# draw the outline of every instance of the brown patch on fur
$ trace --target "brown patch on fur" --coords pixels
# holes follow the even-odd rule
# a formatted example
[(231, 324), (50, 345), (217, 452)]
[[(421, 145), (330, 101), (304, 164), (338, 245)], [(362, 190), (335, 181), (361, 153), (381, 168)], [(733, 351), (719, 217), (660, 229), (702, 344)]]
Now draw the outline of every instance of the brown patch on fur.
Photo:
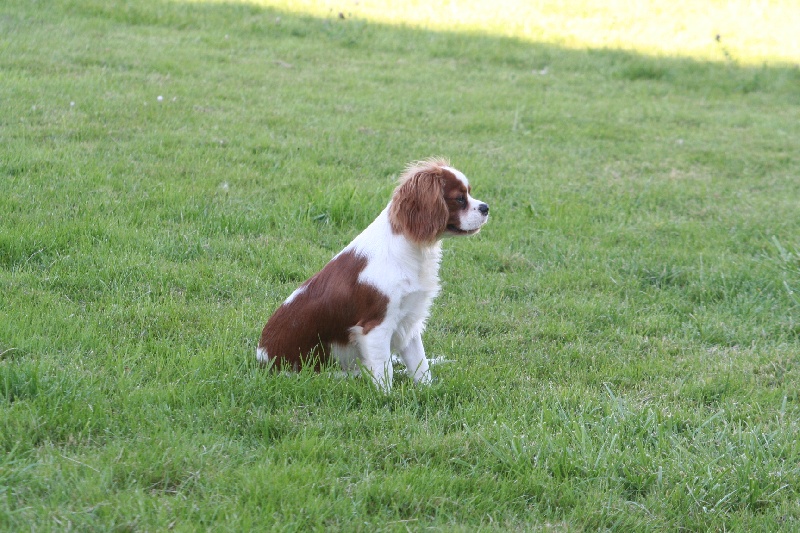
[(388, 297), (372, 286), (358, 281), (359, 275), (367, 265), (367, 259), (350, 251), (342, 253), (325, 266), (322, 270), (303, 284), (304, 290), (291, 301), (280, 306), (270, 318), (263, 329), (259, 344), (268, 353), (269, 359), (275, 361), (273, 368), (279, 370), (297, 370), (305, 364), (313, 364), (316, 371), (329, 361), (331, 343), (345, 345), (349, 343), (349, 329), (359, 325), (365, 334), (383, 322), (387, 311)]
[[(444, 198), (449, 210), (449, 216), (445, 227), (453, 226), (451, 227), (460, 228), (461, 222), (460, 218), (462, 213), (468, 210), (469, 207), (468, 202), (469, 190), (455, 175), (445, 170), (443, 193)], [(464, 202), (459, 202), (460, 198)]]
[(432, 159), (411, 164), (401, 177), (400, 183), (393, 193), (389, 214), (390, 224), (394, 233), (404, 235), (414, 242), (431, 245), (445, 231), (450, 213), (443, 195), (444, 179), (446, 172), (442, 167), (447, 166), (448, 162), (442, 159)]

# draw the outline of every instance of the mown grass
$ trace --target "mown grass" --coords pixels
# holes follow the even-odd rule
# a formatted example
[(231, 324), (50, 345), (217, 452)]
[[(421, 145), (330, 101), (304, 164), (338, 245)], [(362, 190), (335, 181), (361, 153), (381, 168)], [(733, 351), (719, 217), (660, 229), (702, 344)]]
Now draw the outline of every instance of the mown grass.
[[(800, 179), (800, 72), (790, 64), (752, 67), (602, 49), (573, 49), (506, 38), (385, 26), (358, 18), (314, 17), (245, 4), (53, 2), (46, 6), (13, 0), (0, 7), (0, 355), (0, 528), (7, 530), (422, 530), (795, 530), (800, 520)], [(421, 389), (401, 378), (390, 396), (380, 395), (366, 382), (304, 372), (291, 378), (266, 374), (254, 364), (253, 351), (261, 326), (276, 305), (360, 231), (384, 207), (398, 173), (409, 159), (445, 154), (472, 179), (476, 195), (492, 205), (492, 221), (477, 238), (446, 242), (442, 295), (435, 305), (425, 340), (428, 353), (456, 361), (434, 368), (436, 383)]]

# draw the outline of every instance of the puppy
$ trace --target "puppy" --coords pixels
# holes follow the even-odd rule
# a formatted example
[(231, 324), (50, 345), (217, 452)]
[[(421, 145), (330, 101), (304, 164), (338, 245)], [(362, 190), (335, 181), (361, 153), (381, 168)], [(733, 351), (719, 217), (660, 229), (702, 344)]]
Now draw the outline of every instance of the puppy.
[(489, 205), (470, 196), (471, 188), (464, 174), (450, 166), (446, 160), (436, 158), (410, 164), (403, 173), (388, 205), (372, 223), (320, 271), (294, 291), (275, 312), (264, 326), (256, 353), (259, 362), (279, 370), (298, 370), (303, 364), (313, 364), (316, 371), (332, 357), (347, 371), (357, 374), (362, 368), (367, 370), (378, 388), (389, 392), (393, 378), (392, 353), (398, 354), (415, 382), (429, 383), (432, 377), (421, 338), (432, 301), (440, 290), (438, 273), (441, 256), (441, 242), (444, 237), (474, 235), (488, 221)]

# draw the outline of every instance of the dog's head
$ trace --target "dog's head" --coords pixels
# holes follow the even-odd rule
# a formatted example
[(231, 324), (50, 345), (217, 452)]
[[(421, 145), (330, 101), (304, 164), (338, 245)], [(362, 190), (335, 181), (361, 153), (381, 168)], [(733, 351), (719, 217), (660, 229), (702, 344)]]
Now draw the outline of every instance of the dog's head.
[(395, 190), (390, 204), (389, 219), (393, 231), (403, 235), (416, 243), (431, 244), (445, 236), (474, 235), (488, 220), (489, 208), (487, 204), (470, 196), (471, 188), (465, 175), (452, 167), (444, 159), (432, 159), (424, 161), (412, 163), (401, 176), (400, 183)]

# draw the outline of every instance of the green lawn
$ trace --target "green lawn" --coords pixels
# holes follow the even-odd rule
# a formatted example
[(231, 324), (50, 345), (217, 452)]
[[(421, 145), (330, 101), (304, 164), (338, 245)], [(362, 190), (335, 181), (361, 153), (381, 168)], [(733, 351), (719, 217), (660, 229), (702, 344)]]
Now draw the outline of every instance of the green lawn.
[[(800, 527), (800, 69), (786, 49), (751, 58), (708, 37), (719, 58), (587, 46), (484, 31), (446, 31), (446, 25), (400, 25), (333, 9), (317, 14), (240, 3), (74, 0), (5, 0), (0, 12), (0, 531), (244, 531), (598, 530), (795, 531)], [(470, 178), (476, 196), (491, 204), (492, 219), (478, 237), (445, 242), (443, 285), (424, 336), (428, 353), (455, 361), (433, 368), (435, 384), (419, 388), (403, 377), (385, 397), (367, 381), (324, 374), (272, 375), (257, 367), (254, 352), (260, 329), (278, 304), (353, 238), (382, 209), (408, 160), (444, 155)]]

